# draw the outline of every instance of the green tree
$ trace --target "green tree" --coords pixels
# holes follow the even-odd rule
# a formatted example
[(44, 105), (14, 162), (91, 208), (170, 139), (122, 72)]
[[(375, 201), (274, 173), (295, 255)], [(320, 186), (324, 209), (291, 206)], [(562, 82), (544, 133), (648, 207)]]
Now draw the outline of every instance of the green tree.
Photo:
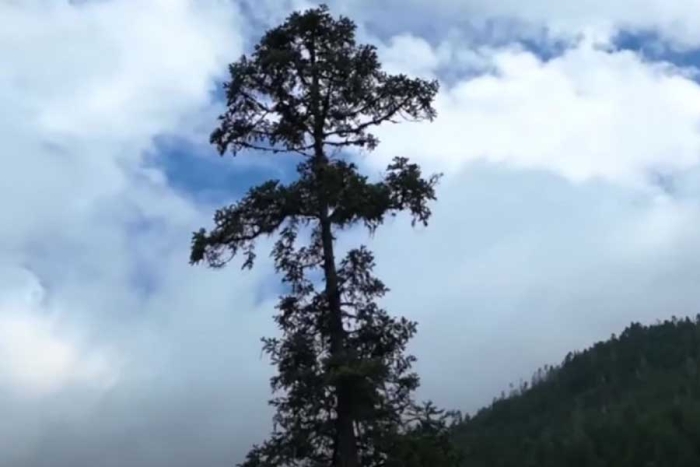
[(383, 72), (374, 46), (356, 44), (354, 23), (346, 17), (334, 18), (325, 6), (291, 14), (283, 24), (266, 32), (250, 57), (244, 56), (230, 66), (231, 79), (225, 85), (228, 106), (211, 138), (221, 154), (255, 150), (298, 156), (297, 180), (286, 185), (275, 179), (252, 188), (239, 202), (216, 212), (212, 231), (199, 230), (192, 239), (191, 262), (220, 267), (239, 254), (244, 257), (243, 268), (253, 267), (256, 241), (263, 236), (278, 235), (272, 251), (275, 266), (289, 292), (278, 301), (276, 319), (282, 337), (263, 339), (264, 348), (279, 372), (271, 381), (276, 412), (272, 437), (250, 451), (244, 466), (381, 466), (401, 456), (406, 439), (423, 433), (423, 451), (448, 448), (436, 442), (444, 433), (438, 429), (426, 430), (411, 421), (410, 414), (417, 408), (411, 396), (419, 381), (411, 368), (415, 357), (405, 354), (405, 346), (416, 330), (416, 323), (391, 316), (375, 302), (389, 290), (373, 273), (374, 255), (364, 246), (348, 251), (344, 258), (336, 260), (335, 234), (360, 223), (372, 232), (389, 216), (408, 210), (415, 222), (427, 225), (438, 176), (423, 177), (420, 168), (404, 158), (395, 158), (380, 181), (372, 182), (343, 157), (343, 150), (353, 148), (371, 151), (379, 142), (370, 131), (374, 126), (403, 119), (432, 121), (437, 115), (431, 104), (438, 90), (438, 83)]
[(452, 430), (452, 437), (465, 451), (464, 465), (513, 467), (534, 466), (628, 467), (647, 466), (687, 467), (700, 465), (700, 380), (697, 376), (700, 351), (700, 316), (695, 321), (674, 319), (652, 326), (633, 323), (618, 337), (613, 335), (608, 341), (600, 342), (585, 350), (569, 354), (561, 364), (538, 372), (533, 385), (526, 390), (495, 402)]

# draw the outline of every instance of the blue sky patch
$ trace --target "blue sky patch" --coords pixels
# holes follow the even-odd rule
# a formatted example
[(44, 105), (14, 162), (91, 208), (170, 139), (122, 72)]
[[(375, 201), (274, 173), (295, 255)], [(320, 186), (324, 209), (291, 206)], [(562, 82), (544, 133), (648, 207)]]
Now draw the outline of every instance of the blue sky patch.
[(220, 157), (213, 147), (203, 148), (185, 139), (169, 136), (156, 139), (156, 150), (150, 162), (162, 170), (172, 188), (198, 201), (206, 203), (219, 203), (228, 202), (245, 194), (249, 188), (271, 179), (278, 179), (286, 183), (295, 178), (295, 167), (301, 158), (287, 154), (271, 154), (251, 153), (234, 156), (228, 153)]
[(666, 61), (680, 67), (700, 67), (700, 49), (687, 49), (683, 50), (673, 47), (661, 38), (658, 33), (649, 31), (641, 32), (620, 31), (614, 39), (614, 46), (620, 50), (628, 50), (639, 54), (648, 60), (655, 61)]

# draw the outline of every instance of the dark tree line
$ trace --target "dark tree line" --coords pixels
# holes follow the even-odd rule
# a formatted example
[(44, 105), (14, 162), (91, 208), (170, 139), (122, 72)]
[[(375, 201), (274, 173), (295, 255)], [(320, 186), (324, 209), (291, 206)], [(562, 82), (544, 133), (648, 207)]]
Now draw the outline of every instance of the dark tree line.
[(220, 268), (235, 256), (242, 256), (244, 268), (252, 267), (256, 256), (255, 245), (261, 237), (276, 236), (272, 256), (288, 292), (278, 300), (276, 319), (281, 337), (263, 339), (264, 349), (279, 372), (271, 380), (276, 412), (271, 438), (251, 450), (243, 466), (329, 466), (346, 467), (453, 466), (458, 461), (449, 439), (449, 413), (416, 404), (411, 395), (420, 382), (412, 367), (415, 358), (405, 353), (407, 343), (416, 331), (416, 323), (392, 316), (376, 304), (389, 289), (373, 274), (374, 256), (364, 245), (340, 255), (335, 243), (337, 233), (360, 224), (372, 232), (388, 217), (407, 210), (415, 222), (427, 225), (438, 176), (424, 176), (418, 166), (399, 156), (388, 166), (382, 180), (371, 182), (346, 155), (349, 149), (373, 150), (379, 143), (371, 128), (388, 122), (433, 120), (437, 115), (431, 104), (438, 90), (437, 82), (384, 73), (373, 46), (356, 43), (354, 23), (346, 17), (334, 18), (325, 6), (291, 14), (283, 24), (266, 32), (250, 56), (244, 56), (230, 66), (230, 80), (225, 85), (227, 108), (210, 140), (221, 152), (262, 151), (298, 158), (297, 179), (288, 185), (274, 179), (250, 189), (240, 201), (216, 211), (213, 228), (194, 233), (190, 261)]
[(688, 467), (700, 465), (700, 316), (696, 320), (674, 319), (653, 326), (631, 325), (621, 334), (581, 352), (569, 354), (561, 365), (541, 369), (534, 375), (531, 383), (521, 385), (454, 429), (454, 440), (465, 453), (464, 465), (474, 467), (647, 467)]

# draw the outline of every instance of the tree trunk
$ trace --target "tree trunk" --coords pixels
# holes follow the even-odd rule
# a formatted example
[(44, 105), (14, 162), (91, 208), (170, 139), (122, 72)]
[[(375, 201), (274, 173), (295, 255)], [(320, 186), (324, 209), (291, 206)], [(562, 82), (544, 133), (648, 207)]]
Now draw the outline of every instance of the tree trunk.
[[(334, 254), (333, 236), (328, 211), (328, 206), (324, 203), (320, 217), (321, 236), (324, 258), (324, 272), (326, 285), (325, 290), (328, 301), (330, 351), (332, 359), (343, 361), (345, 350), (346, 331), (343, 324), (337, 273)], [(336, 425), (337, 435), (333, 463), (334, 467), (359, 467), (356, 434), (354, 428), (354, 417), (352, 411), (351, 395), (346, 383), (341, 380), (335, 386), (336, 400)], [(321, 165), (325, 164), (327, 160), (321, 160)], [(320, 173), (324, 172), (321, 168)]]
[[(331, 219), (329, 217), (329, 206), (324, 192), (324, 173), (329, 161), (324, 150), (324, 113), (326, 109), (322, 109), (319, 76), (316, 66), (315, 37), (308, 44), (312, 69), (311, 98), (311, 107), (314, 119), (313, 132), (315, 164), (315, 172), (320, 206), (319, 220), (323, 253), (325, 284), (325, 291), (328, 302), (328, 321), (331, 358), (336, 361), (344, 361), (346, 334), (343, 322), (337, 271), (335, 261)], [(335, 384), (336, 406), (336, 438), (333, 453), (333, 467), (359, 467), (359, 459), (350, 389), (342, 379)]]

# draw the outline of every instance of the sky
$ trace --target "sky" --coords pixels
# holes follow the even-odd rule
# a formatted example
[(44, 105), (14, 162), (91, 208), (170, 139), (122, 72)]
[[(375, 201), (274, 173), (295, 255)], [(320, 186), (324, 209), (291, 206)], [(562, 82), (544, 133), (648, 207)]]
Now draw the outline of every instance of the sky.
[[(229, 466), (240, 460), (252, 443), (262, 441), (270, 429), (268, 379), (274, 371), (261, 353), (259, 338), (275, 332), (272, 315), (279, 288), (268, 257), (261, 253), (257, 268), (243, 273), (235, 264), (218, 272), (187, 264), (191, 231), (211, 225), (213, 210), (238, 199), (250, 186), (270, 178), (292, 178), (289, 165), (267, 156), (219, 157), (207, 140), (223, 107), (220, 87), (229, 63), (250, 50), (264, 30), (314, 2), (281, 0), (0, 0), (0, 155), (0, 383), (0, 464), (21, 467), (134, 467)], [(429, 171), (444, 172), (430, 227), (412, 229), (404, 217), (390, 222), (371, 240), (359, 229), (341, 238), (344, 246), (366, 242), (377, 254), (378, 273), (392, 290), (384, 303), (390, 311), (419, 321), (419, 333), (411, 345), (423, 383), (418, 398), (432, 398), (440, 405), (472, 412), (538, 368), (621, 331), (632, 321), (648, 322), (700, 313), (700, 30), (700, 2), (684, 0), (638, 0), (563, 2), (556, 0), (330, 0), (331, 10), (356, 19), (360, 40), (375, 44), (387, 70), (441, 80), (435, 123), (394, 125), (376, 130), (382, 143), (373, 154), (349, 154), (369, 173), (378, 173), (394, 155), (408, 156)]]

